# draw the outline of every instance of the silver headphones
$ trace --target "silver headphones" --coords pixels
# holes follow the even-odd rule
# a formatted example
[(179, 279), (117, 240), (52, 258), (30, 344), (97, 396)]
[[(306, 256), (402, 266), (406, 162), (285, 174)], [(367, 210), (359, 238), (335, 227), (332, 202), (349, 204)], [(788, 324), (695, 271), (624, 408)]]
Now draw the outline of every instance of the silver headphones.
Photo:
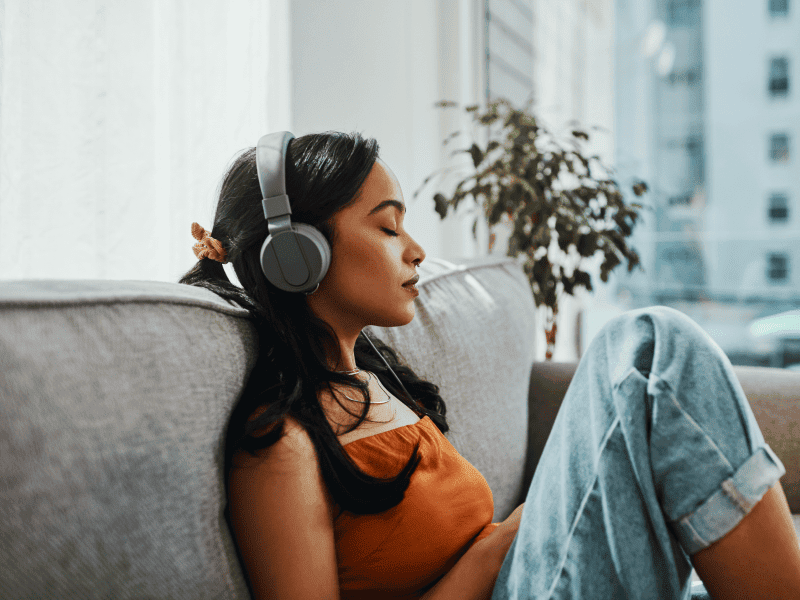
[[(327, 272), (331, 262), (331, 248), (327, 240), (318, 229), (308, 224), (291, 222), (291, 210), (289, 198), (286, 193), (285, 174), (286, 154), (289, 143), (295, 136), (286, 130), (265, 135), (259, 139), (256, 149), (257, 172), (262, 195), (262, 205), (268, 224), (268, 234), (261, 248), (260, 261), (262, 270), (268, 281), (280, 289), (291, 292), (314, 293)], [(411, 401), (418, 405), (364, 330), (364, 336)]]
[(257, 173), (262, 194), (262, 204), (269, 232), (261, 248), (260, 261), (262, 270), (268, 281), (280, 289), (291, 292), (314, 293), (327, 272), (331, 258), (331, 250), (328, 241), (318, 229), (308, 224), (292, 222), (289, 198), (286, 193), (285, 172), (286, 153), (290, 140), (294, 139), (294, 135), (286, 130), (262, 136), (258, 142), (256, 150)]

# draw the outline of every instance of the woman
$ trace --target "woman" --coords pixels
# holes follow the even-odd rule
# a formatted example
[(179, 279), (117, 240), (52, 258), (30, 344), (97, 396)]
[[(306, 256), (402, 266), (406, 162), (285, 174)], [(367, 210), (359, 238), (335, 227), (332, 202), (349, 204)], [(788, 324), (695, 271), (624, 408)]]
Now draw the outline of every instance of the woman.
[[(800, 551), (779, 481), (784, 468), (766, 445), (729, 364), (719, 348), (688, 318), (665, 306), (632, 311), (609, 322), (586, 351), (565, 398), (525, 501), (502, 524), (491, 524), (491, 498), (485, 481), (445, 440), (447, 410), (436, 385), (421, 379), (378, 339), (376, 351), (362, 330), (367, 324), (388, 327), (407, 325), (415, 315), (413, 275), (426, 254), (403, 227), (405, 204), (396, 176), (378, 156), (378, 143), (355, 134), (324, 133), (293, 139), (285, 150), (286, 191), (291, 203), (291, 221), (315, 226), (331, 245), (330, 265), (318, 286), (309, 293), (289, 292), (268, 282), (261, 267), (261, 248), (269, 233), (253, 148), (239, 156), (223, 180), (212, 231), (193, 225), (199, 262), (180, 282), (207, 288), (250, 309), (258, 332), (258, 360), (230, 419), (226, 442), (225, 475), (229, 502), (226, 514), (254, 598), (592, 598), (677, 598), (688, 592), (690, 560), (715, 598), (800, 598)], [(230, 284), (221, 265), (230, 260), (243, 289)]]

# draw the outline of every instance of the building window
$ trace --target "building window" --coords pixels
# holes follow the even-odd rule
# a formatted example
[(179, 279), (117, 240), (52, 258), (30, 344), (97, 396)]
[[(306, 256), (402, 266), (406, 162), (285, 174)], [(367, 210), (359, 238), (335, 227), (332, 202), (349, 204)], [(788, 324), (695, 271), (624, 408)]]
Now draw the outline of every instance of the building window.
[(773, 162), (783, 163), (788, 162), (790, 157), (789, 138), (787, 134), (782, 133), (780, 134), (772, 134), (770, 142), (770, 157)]
[(667, 11), (667, 18), (670, 25), (692, 25), (699, 23), (700, 13), (699, 9), (700, 5), (699, 0), (668, 0)]
[(668, 79), (671, 85), (683, 84), (691, 86), (700, 82), (701, 76), (699, 67), (692, 68), (677, 72), (674, 71), (669, 74)]
[(788, 15), (789, 4), (789, 0), (769, 0), (769, 11), (771, 16), (776, 17), (782, 17)]
[(769, 91), (772, 96), (784, 96), (788, 94), (789, 88), (789, 62), (787, 57), (776, 57), (771, 59), (769, 74), (769, 81), (768, 85)]
[(772, 222), (786, 222), (788, 219), (788, 198), (786, 194), (780, 193), (773, 193), (769, 199), (769, 220)]
[(672, 207), (687, 208), (691, 206), (692, 196), (688, 194), (683, 195), (669, 197), (668, 202), (669, 206)]
[(768, 255), (768, 270), (767, 275), (769, 280), (783, 282), (788, 280), (788, 255), (781, 253), (773, 253)]

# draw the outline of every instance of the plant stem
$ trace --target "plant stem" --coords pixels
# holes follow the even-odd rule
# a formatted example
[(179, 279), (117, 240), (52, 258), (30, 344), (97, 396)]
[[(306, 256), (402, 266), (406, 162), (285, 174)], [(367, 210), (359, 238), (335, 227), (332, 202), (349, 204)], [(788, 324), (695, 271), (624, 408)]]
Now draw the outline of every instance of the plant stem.
[(548, 313), (546, 334), (547, 346), (546, 356), (545, 358), (547, 362), (552, 360), (553, 353), (555, 346), (557, 327), (556, 319), (558, 312), (558, 304), (556, 303)]

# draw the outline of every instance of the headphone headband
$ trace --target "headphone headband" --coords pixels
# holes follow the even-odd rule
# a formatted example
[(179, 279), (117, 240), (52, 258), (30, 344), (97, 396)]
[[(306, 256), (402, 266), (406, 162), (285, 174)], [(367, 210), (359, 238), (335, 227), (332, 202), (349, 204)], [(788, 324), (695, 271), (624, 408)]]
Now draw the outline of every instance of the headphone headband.
[(308, 224), (292, 222), (290, 201), (286, 191), (285, 170), (288, 145), (295, 136), (286, 130), (261, 136), (256, 147), (256, 163), (264, 214), (268, 224), (268, 234), (262, 246), (260, 259), (263, 273), (270, 283), (283, 290), (293, 292), (313, 293), (326, 273), (330, 263), (330, 246), (320, 231)]
[(292, 214), (285, 186), (285, 161), (289, 142), (294, 139), (294, 135), (287, 131), (263, 135), (259, 140), (256, 149), (257, 170), (262, 197), (262, 205), (266, 219)]

